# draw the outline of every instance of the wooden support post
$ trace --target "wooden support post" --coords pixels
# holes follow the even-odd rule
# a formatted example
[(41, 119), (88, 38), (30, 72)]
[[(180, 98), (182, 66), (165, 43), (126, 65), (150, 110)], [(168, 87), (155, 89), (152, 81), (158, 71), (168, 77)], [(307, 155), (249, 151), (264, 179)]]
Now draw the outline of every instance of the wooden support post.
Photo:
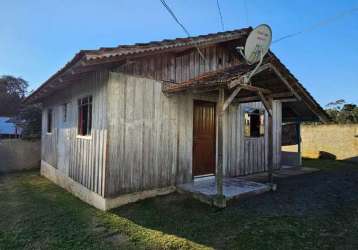
[(302, 166), (302, 155), (301, 150), (302, 152), (301, 145), (301, 123), (302, 122), (298, 121), (296, 127), (297, 142), (298, 146), (298, 165), (301, 166)]
[(273, 104), (273, 99), (269, 97), (270, 98), (265, 97), (263, 93), (260, 91), (258, 91), (257, 94), (262, 102), (268, 114), (268, 165), (268, 181), (271, 185), (273, 190), (277, 189), (276, 188), (276, 187), (273, 183), (273, 114), (272, 110)]
[[(268, 182), (271, 184), (273, 184), (273, 120), (272, 113), (271, 115), (268, 111)], [(271, 99), (270, 102), (271, 104)]]
[(214, 205), (218, 207), (226, 207), (226, 202), (225, 197), (223, 194), (223, 116), (224, 114), (223, 107), (225, 99), (225, 93), (223, 88), (219, 88), (219, 96), (217, 106), (217, 120), (218, 134), (217, 138), (218, 142), (218, 154), (216, 170), (216, 188), (217, 192), (216, 196), (214, 200)]

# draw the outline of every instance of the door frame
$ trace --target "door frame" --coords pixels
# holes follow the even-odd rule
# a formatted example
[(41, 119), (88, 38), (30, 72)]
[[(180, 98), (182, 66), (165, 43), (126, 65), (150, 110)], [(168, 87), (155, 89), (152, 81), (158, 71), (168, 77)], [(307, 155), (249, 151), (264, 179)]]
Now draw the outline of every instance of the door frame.
[[(216, 171), (217, 151), (217, 101), (198, 99), (193, 99), (193, 110), (192, 119), (193, 117), (192, 124), (193, 133), (192, 140), (192, 179), (197, 178), (210, 176), (214, 176), (216, 175)], [(195, 108), (195, 104), (198, 103), (208, 103), (213, 104), (214, 108), (214, 118), (215, 116), (214, 123), (214, 151), (213, 155), (214, 159), (214, 164), (213, 173), (201, 175), (194, 175), (194, 124)]]

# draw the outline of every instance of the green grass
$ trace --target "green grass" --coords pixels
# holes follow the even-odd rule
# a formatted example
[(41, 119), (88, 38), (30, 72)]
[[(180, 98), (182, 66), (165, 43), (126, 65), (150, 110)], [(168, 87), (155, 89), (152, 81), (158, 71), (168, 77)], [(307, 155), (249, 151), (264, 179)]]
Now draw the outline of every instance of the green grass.
[(319, 169), (324, 170), (333, 171), (346, 168), (349, 167), (358, 167), (358, 164), (356, 163), (340, 160), (318, 159), (306, 158), (304, 158), (303, 161), (303, 165), (307, 167), (310, 167)]
[[(222, 210), (213, 208), (187, 197), (176, 194), (150, 199), (122, 207), (109, 212), (102, 212), (84, 203), (34, 172), (26, 172), (4, 176), (0, 176), (0, 249), (166, 249), (197, 249), (204, 248), (241, 249), (332, 249), (341, 247), (345, 249), (358, 247), (358, 201), (355, 200), (329, 214), (312, 214), (301, 216), (260, 214), (237, 204)], [(305, 160), (305, 166), (319, 167), (325, 171), (332, 169), (336, 171), (347, 166), (345, 162), (314, 160)]]

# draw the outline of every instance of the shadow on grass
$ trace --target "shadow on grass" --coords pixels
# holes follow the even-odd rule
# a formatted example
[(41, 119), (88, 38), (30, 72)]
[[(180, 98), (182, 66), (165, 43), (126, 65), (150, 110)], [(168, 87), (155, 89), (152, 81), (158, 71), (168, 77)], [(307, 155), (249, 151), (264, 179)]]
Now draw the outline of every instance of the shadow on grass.
[(0, 180), (1, 185), (0, 192), (0, 249), (107, 249), (112, 247), (111, 243), (103, 241), (108, 231), (96, 231), (97, 222), (94, 216), (97, 210), (84, 203), (42, 177), (35, 172), (28, 172), (21, 174), (19, 173), (2, 176)]
[(17, 174), (0, 178), (0, 249), (26, 248), (45, 249), (111, 249), (115, 248), (130, 249), (195, 249), (211, 247), (222, 249), (331, 249), (339, 246), (353, 249), (358, 247), (358, 186), (358, 168), (340, 161), (304, 160), (305, 166), (318, 167), (323, 171), (310, 175), (278, 180), (279, 188), (276, 193), (269, 193), (234, 202), (226, 209), (215, 209), (184, 195), (174, 194), (155, 198), (124, 206), (106, 213), (91, 207), (35, 173)]
[[(358, 190), (358, 184), (356, 180), (358, 176), (358, 169), (344, 162), (309, 160), (307, 165), (313, 167), (321, 166), (321, 169), (335, 170), (335, 172), (325, 171), (306, 176), (301, 176), (279, 180), (279, 190), (274, 193), (269, 193), (234, 202), (226, 209), (219, 209), (213, 208), (183, 195), (176, 194), (150, 199), (118, 208), (110, 212), (115, 216), (122, 217), (142, 227), (177, 236), (207, 246), (216, 248), (271, 249), (331, 248), (339, 244), (344, 244), (345, 236), (339, 233), (336, 228), (345, 228), (348, 234), (354, 234), (358, 226), (356, 205), (358, 201), (358, 194), (353, 190)], [(347, 215), (354, 219), (347, 224)], [(351, 210), (347, 209), (351, 204), (355, 204)], [(353, 244), (351, 240), (348, 245)]]

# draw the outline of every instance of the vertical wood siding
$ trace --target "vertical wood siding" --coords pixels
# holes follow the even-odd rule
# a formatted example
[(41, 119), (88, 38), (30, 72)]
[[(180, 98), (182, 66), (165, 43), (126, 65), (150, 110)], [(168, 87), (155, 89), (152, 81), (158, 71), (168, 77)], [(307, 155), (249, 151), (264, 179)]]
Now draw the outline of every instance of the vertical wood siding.
[(116, 72), (120, 72), (132, 75), (142, 76), (153, 79), (177, 82), (182, 82), (193, 78), (199, 75), (210, 71), (214, 71), (226, 68), (235, 65), (239, 63), (239, 58), (237, 54), (233, 53), (225, 46), (212, 46), (204, 48), (200, 48), (205, 57), (205, 62), (200, 56), (197, 50), (195, 49), (176, 54), (163, 54), (150, 57), (141, 58), (127, 63), (113, 70)]
[[(268, 167), (268, 126), (267, 122), (268, 115), (265, 110), (265, 132), (263, 137), (255, 138), (246, 138), (244, 135), (244, 111), (245, 107), (249, 107), (264, 110), (264, 105), (260, 102), (251, 102), (253, 103), (235, 104), (235, 103), (231, 105), (225, 115), (224, 122), (224, 164), (225, 174), (228, 176), (233, 176), (246, 175), (266, 171)], [(281, 125), (282, 121), (281, 102), (277, 101), (273, 101), (273, 149), (274, 147), (273, 164), (275, 169), (280, 168), (281, 146)]]
[(110, 73), (110, 78), (108, 86), (108, 149), (109, 155), (108, 164), (109, 170), (107, 183), (108, 195), (113, 195), (169, 186), (174, 185), (178, 182), (189, 181), (191, 177), (192, 123), (192, 103), (188, 96), (179, 96), (168, 98), (161, 91), (161, 83), (150, 79), (135, 77), (118, 73)]
[[(104, 187), (107, 135), (107, 119), (106, 121), (107, 90), (108, 72), (96, 72), (98, 73), (89, 74), (84, 78), (73, 84), (69, 87), (50, 98), (44, 104), (42, 124), (42, 160), (57, 168), (65, 175), (80, 183), (89, 189), (101, 195), (104, 195)], [(89, 95), (93, 95), (92, 112), (92, 128), (91, 135), (87, 137), (82, 137), (77, 135), (78, 106), (78, 99)], [(53, 125), (53, 131), (50, 135), (46, 133), (47, 117), (47, 109), (52, 107), (54, 116)], [(67, 121), (63, 123), (63, 104), (67, 103)], [(67, 148), (65, 154), (61, 154), (61, 147)], [(59, 134), (61, 136), (66, 138), (59, 138)], [(66, 142), (66, 145), (61, 144)]]
[(58, 134), (57, 125), (56, 127), (57, 120), (56, 111), (51, 106), (52, 110), (52, 116), (53, 114), (52, 122), (53, 126), (52, 131), (51, 133), (47, 133), (47, 120), (48, 110), (50, 107), (46, 108), (44, 108), (42, 114), (42, 136), (41, 141), (42, 139), (41, 148), (41, 159), (45, 161), (54, 167), (57, 168), (57, 146)]
[[(238, 64), (240, 60), (224, 46), (214, 46), (201, 49), (206, 57), (204, 62), (195, 49), (177, 54), (165, 54), (137, 59), (114, 69), (108, 81), (108, 71), (87, 74), (80, 80), (48, 99), (44, 105), (42, 145), (42, 159), (57, 168), (69, 177), (102, 196), (109, 196), (168, 186), (190, 181), (192, 176), (193, 110), (193, 100), (198, 99), (216, 102), (217, 97), (199, 96), (189, 93), (168, 97), (161, 92), (161, 80), (183, 82), (206, 72), (218, 70)], [(243, 106), (248, 105), (263, 108), (262, 104), (258, 102), (247, 104), (234, 104), (230, 106), (224, 118), (224, 169), (227, 176), (245, 175), (267, 170), (267, 124), (264, 138), (245, 139), (243, 135)], [(93, 95), (93, 124), (90, 138), (77, 137), (77, 100), (87, 95)], [(275, 101), (273, 106), (274, 120), (274, 163), (276, 168), (280, 166), (281, 120), (281, 103)], [(46, 133), (46, 108), (53, 108), (54, 112), (53, 131), (50, 135)], [(68, 124), (61, 124), (61, 106), (68, 102)], [(68, 139), (69, 151), (65, 155), (63, 150), (64, 136)]]
[[(108, 127), (108, 173), (107, 188), (109, 196), (168, 186), (190, 181), (192, 177), (193, 105), (193, 100), (216, 101), (216, 97), (187, 93), (182, 95), (167, 97), (161, 92), (161, 85), (158, 81), (111, 72), (108, 87)], [(267, 136), (268, 128), (266, 122), (265, 129), (265, 136), (260, 138), (245, 138), (243, 133), (244, 129), (244, 108), (248, 106), (261, 109), (265, 109), (261, 102), (231, 105), (224, 119), (224, 167), (226, 176), (237, 176), (260, 172), (267, 170)], [(274, 101), (273, 110), (276, 131), (274, 135), (274, 143), (275, 153), (279, 154), (280, 146), (280, 119), (281, 107), (280, 102)], [(279, 156), (274, 156), (276, 164), (275, 168), (279, 167)], [(264, 118), (267, 122), (267, 112)]]
[(273, 101), (273, 118), (274, 116), (273, 123), (273, 165), (274, 169), (279, 169), (281, 166), (281, 156), (282, 136), (282, 103), (279, 101)]

